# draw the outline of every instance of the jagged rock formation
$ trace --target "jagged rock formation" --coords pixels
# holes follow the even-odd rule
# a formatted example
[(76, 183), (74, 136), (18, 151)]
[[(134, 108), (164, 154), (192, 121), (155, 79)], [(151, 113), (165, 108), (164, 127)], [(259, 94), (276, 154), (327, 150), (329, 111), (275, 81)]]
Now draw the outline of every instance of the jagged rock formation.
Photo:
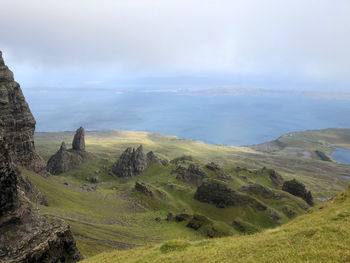
[(167, 161), (162, 159), (157, 156), (151, 151), (145, 155), (143, 152), (143, 147), (141, 144), (137, 149), (131, 148), (133, 147), (128, 147), (122, 154), (118, 160), (113, 167), (111, 173), (119, 177), (131, 177), (139, 174), (146, 171), (150, 165), (160, 165), (165, 166), (169, 163)]
[(114, 165), (112, 169), (112, 173), (119, 177), (130, 177), (141, 173), (145, 171), (148, 167), (147, 158), (143, 152), (143, 148), (141, 144), (135, 151), (135, 149), (130, 147), (126, 149), (120, 157), (116, 164)]
[(1, 197), (0, 202), (0, 262), (45, 262), (49, 263), (54, 262), (75, 262), (83, 258), (76, 247), (75, 241), (69, 228), (69, 226), (62, 221), (54, 218), (47, 218), (39, 215), (30, 207), (32, 206), (28, 198), (24, 195), (25, 191), (17, 191), (18, 178), (19, 174), (12, 166), (6, 148), (1, 140), (0, 151), (0, 193)]
[(282, 190), (287, 192), (295, 196), (301, 197), (303, 199), (310, 205), (312, 206), (314, 204), (312, 195), (311, 191), (307, 191), (305, 185), (298, 181), (294, 179), (289, 181), (284, 182), (283, 187), (282, 185)]
[(54, 175), (57, 175), (66, 172), (82, 163), (84, 159), (81, 155), (68, 151), (64, 142), (62, 142), (60, 149), (48, 160), (47, 167), (46, 166), (47, 171)]
[(179, 165), (177, 167), (173, 169), (172, 173), (173, 173), (177, 174), (176, 179), (180, 180), (181, 181), (189, 183), (196, 186), (200, 185), (203, 181), (203, 179), (210, 177), (198, 166), (191, 163), (187, 169)]
[(75, 151), (85, 151), (85, 131), (83, 127), (81, 127), (77, 129), (72, 143), (72, 149)]
[(14, 164), (33, 170), (37, 172), (43, 171), (45, 167), (45, 163), (41, 157), (36, 153), (33, 136), (36, 122), (26, 102), (19, 84), (14, 81), (13, 74), (4, 63), (2, 56), (2, 52), (0, 50), (0, 137), (8, 147), (8, 152)]
[(194, 197), (197, 201), (213, 204), (220, 208), (224, 208), (230, 206), (250, 206), (257, 210), (264, 211), (268, 208), (266, 206), (255, 199), (249, 196), (240, 194), (233, 190), (225, 183), (221, 181), (217, 180), (209, 180), (204, 182), (198, 187)]
[(66, 172), (78, 166), (93, 155), (85, 151), (85, 132), (84, 128), (80, 127), (76, 132), (72, 144), (72, 149), (67, 150), (66, 146), (64, 142), (62, 142), (60, 149), (52, 156), (49, 159), (47, 164), (46, 169), (50, 174), (57, 175)]

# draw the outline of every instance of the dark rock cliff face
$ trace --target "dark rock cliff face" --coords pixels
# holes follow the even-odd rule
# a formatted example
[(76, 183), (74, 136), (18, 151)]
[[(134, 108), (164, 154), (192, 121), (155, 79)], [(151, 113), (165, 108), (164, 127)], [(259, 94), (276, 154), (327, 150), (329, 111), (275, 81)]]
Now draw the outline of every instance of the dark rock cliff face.
[(4, 63), (2, 56), (2, 52), (0, 50), (0, 138), (4, 141), (8, 148), (8, 152), (12, 160), (15, 164), (38, 172), (44, 170), (45, 164), (42, 158), (36, 153), (33, 136), (36, 122), (26, 102), (19, 84), (14, 81), (13, 74)]
[(32, 205), (24, 194), (24, 190), (17, 192), (19, 172), (13, 168), (9, 157), (5, 148), (4, 142), (0, 140), (0, 193), (1, 197), (0, 216), (0, 262), (75, 262), (83, 258), (76, 247), (75, 241), (69, 228), (69, 226), (62, 221), (54, 218), (49, 218), (41, 216), (33, 211)]
[(0, 217), (4, 215), (9, 211), (14, 209), (17, 198), (17, 175), (10, 162), (9, 163), (9, 158), (8, 153), (4, 146), (5, 145), (0, 145)]
[(0, 51), (0, 262), (10, 263), (15, 262), (46, 263), (75, 262), (81, 259), (82, 257), (76, 246), (75, 241), (68, 225), (62, 221), (54, 218), (41, 216), (34, 210), (32, 201), (45, 204), (45, 198), (37, 191), (28, 178), (20, 174), (13, 164), (37, 171), (42, 172), (45, 166), (44, 162), (35, 151), (33, 136), (35, 121), (23, 96), (19, 85), (13, 81), (13, 75), (4, 64)]

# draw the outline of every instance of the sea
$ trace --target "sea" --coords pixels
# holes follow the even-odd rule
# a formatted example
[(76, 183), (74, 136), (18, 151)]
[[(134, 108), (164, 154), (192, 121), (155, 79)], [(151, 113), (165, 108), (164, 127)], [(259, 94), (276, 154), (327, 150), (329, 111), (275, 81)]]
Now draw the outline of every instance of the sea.
[(279, 92), (266, 92), (259, 94), (218, 94), (212, 95), (196, 93), (185, 93), (169, 91), (134, 91), (123, 92), (112, 89), (24, 89), (24, 93), (37, 122), (36, 130), (48, 132), (61, 131), (73, 131), (82, 125), (87, 130), (113, 130), (113, 129), (151, 132), (177, 136), (183, 139), (193, 139), (213, 144), (239, 146), (257, 144), (273, 140), (284, 134), (292, 132), (313, 129), (336, 128), (350, 128), (350, 100), (339, 98), (321, 98), (300, 94), (294, 94)]

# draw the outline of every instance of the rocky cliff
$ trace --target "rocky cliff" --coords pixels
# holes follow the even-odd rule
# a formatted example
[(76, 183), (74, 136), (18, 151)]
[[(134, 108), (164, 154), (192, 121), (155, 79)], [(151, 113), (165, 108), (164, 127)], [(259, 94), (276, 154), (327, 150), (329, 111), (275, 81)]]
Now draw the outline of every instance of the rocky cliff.
[(45, 165), (42, 159), (35, 151), (33, 136), (35, 125), (35, 121), (24, 98), (19, 85), (13, 79), (13, 74), (5, 65), (0, 51), (0, 262), (8, 263), (15, 262), (42, 262), (46, 263), (75, 262), (81, 259), (82, 257), (76, 246), (74, 238), (67, 224), (61, 220), (51, 217), (41, 216), (34, 208), (32, 201), (45, 205), (47, 200), (36, 190), (27, 177), (21, 175), (19, 171), (15, 166), (22, 166), (39, 172), (43, 171)]
[(45, 166), (43, 159), (36, 153), (33, 136), (36, 122), (26, 102), (19, 84), (14, 81), (13, 74), (4, 63), (2, 56), (2, 52), (0, 50), (0, 138), (4, 141), (8, 148), (8, 152), (13, 162), (17, 165), (22, 166), (35, 171), (38, 172), (43, 170)]
[(0, 262), (5, 262), (9, 263), (14, 262), (75, 262), (81, 259), (81, 255), (76, 247), (75, 241), (68, 225), (61, 220), (51, 217), (44, 217), (35, 212), (31, 203), (25, 194), (25, 191), (18, 186), (19, 172), (13, 168), (9, 155), (3, 140), (0, 140), (0, 195), (1, 199), (0, 206)]

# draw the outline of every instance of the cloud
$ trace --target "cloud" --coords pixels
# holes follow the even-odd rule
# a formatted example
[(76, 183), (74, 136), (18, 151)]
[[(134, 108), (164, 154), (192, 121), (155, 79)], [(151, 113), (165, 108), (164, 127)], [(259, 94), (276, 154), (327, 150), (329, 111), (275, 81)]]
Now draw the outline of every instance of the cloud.
[(80, 74), (82, 83), (88, 74), (93, 79), (106, 80), (137, 76), (166, 76), (174, 74), (195, 75), (213, 75), (217, 74), (274, 77), (278, 76), (328, 82), (350, 82), (350, 2), (346, 0), (331, 1), (327, 0), (223, 0), (219, 1), (197, 0), (56, 0), (43, 1), (36, 0), (1, 0), (0, 44), (8, 63), (18, 68), (20, 72), (29, 71), (37, 74), (48, 75), (58, 81), (60, 74), (74, 78)]

